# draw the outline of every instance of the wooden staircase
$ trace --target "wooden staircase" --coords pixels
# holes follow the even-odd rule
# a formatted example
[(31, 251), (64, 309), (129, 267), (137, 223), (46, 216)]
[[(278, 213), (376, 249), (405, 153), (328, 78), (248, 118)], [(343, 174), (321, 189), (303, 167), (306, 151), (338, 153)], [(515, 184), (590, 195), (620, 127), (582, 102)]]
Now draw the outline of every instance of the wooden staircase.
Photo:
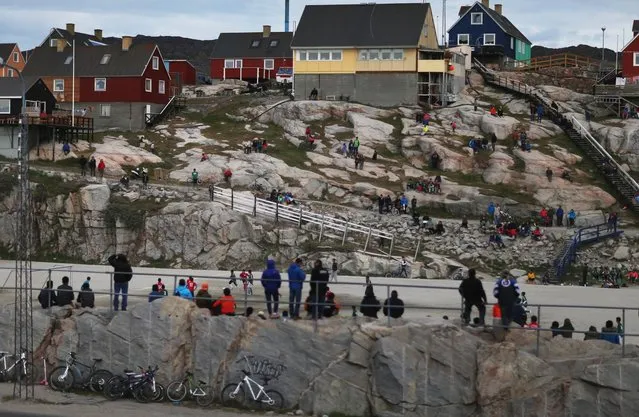
[(159, 113), (145, 113), (145, 123), (147, 128), (152, 127), (173, 116), (186, 107), (186, 97), (179, 95), (174, 95)]

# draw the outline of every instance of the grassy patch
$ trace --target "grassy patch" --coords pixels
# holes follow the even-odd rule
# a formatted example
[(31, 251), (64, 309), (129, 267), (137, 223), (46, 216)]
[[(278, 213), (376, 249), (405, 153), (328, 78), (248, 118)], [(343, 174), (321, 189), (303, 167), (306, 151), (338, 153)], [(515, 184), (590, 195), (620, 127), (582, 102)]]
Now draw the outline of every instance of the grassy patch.
[(55, 175), (48, 175), (37, 171), (31, 170), (29, 173), (29, 181), (37, 184), (37, 185), (33, 195), (35, 201), (42, 202), (49, 198), (59, 195), (68, 195), (72, 193), (78, 192), (81, 187), (86, 184), (74, 181), (64, 180), (61, 176)]
[(295, 167), (307, 170), (312, 169), (304, 164), (304, 163), (308, 161), (306, 148), (298, 148), (291, 143), (285, 140), (282, 140), (277, 142), (275, 147), (268, 150), (269, 154), (281, 160), (290, 167)]
[(0, 199), (4, 199), (10, 195), (18, 184), (17, 174), (9, 172), (0, 173)]
[(144, 227), (144, 221), (147, 213), (156, 212), (167, 206), (167, 202), (159, 202), (149, 199), (141, 199), (133, 202), (123, 197), (115, 196), (111, 198), (105, 214), (105, 224), (110, 230), (115, 230), (118, 221), (122, 222), (127, 229), (138, 231)]
[(445, 172), (444, 175), (452, 181), (468, 186), (475, 186), (483, 190), (482, 194), (489, 195), (494, 195), (506, 198), (510, 198), (521, 203), (537, 204), (532, 194), (524, 190), (514, 189), (512, 185), (508, 184), (489, 184), (484, 182), (482, 176), (479, 174), (467, 174), (456, 172)]

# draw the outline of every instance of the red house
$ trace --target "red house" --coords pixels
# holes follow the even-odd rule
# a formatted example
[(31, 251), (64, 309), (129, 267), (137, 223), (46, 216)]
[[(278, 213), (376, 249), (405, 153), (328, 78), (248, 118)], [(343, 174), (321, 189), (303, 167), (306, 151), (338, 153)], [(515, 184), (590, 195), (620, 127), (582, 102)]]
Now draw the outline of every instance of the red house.
[(280, 67), (293, 67), (292, 52), (290, 46), (292, 39), (293, 32), (271, 32), (271, 26), (265, 25), (262, 32), (240, 33), (221, 33), (215, 45), (210, 62), (212, 79), (239, 79), (251, 82), (257, 82), (270, 79), (274, 80)]
[(184, 85), (196, 85), (196, 69), (188, 60), (178, 59), (173, 60), (167, 60), (169, 71), (173, 80), (174, 84), (181, 86)]
[(55, 96), (61, 108), (69, 110), (73, 109), (82, 116), (93, 117), (95, 129), (116, 128), (130, 130), (145, 129), (147, 115), (161, 113), (173, 95), (170, 76), (164, 64), (160, 49), (154, 44), (133, 44), (133, 38), (126, 36), (116, 44), (97, 46), (76, 46), (74, 56), (72, 50), (63, 39), (59, 39), (56, 48), (45, 46), (35, 48), (32, 53), (23, 71), (23, 75), (40, 77)]
[(633, 38), (624, 47), (622, 51), (622, 60), (623, 76), (626, 80), (627, 83), (639, 83), (639, 20), (635, 20), (633, 23), (632, 33), (633, 31)]

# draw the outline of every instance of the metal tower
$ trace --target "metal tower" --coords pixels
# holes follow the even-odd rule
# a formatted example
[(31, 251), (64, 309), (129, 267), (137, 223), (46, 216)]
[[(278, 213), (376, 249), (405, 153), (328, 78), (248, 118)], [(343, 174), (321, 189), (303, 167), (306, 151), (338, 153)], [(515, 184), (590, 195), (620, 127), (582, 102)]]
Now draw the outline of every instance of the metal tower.
[[(26, 351), (28, 361), (33, 363), (33, 356), (32, 275), (31, 253), (32, 247), (32, 220), (33, 222), (29, 176), (28, 119), (26, 113), (26, 107), (24, 82), (21, 73), (17, 71), (22, 81), (23, 88), (18, 153), (18, 185), (15, 248), (16, 263), (15, 268), (16, 285), (15, 296), (15, 315), (14, 352), (17, 356)], [(13, 397), (25, 399), (34, 398), (33, 369), (28, 378), (23, 377), (20, 371), (16, 371), (16, 375), (21, 375), (15, 379)]]

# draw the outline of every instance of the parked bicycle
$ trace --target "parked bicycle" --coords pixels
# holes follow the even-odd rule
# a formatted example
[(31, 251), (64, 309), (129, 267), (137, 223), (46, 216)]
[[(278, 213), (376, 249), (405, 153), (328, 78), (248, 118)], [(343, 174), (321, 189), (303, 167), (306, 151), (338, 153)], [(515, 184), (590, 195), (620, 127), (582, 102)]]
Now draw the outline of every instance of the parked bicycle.
[(410, 267), (406, 267), (406, 269), (402, 269), (401, 265), (400, 267), (396, 268), (385, 274), (385, 277), (398, 278), (409, 278), (411, 275), (411, 271)]
[(248, 367), (249, 371), (241, 370), (244, 376), (240, 382), (226, 385), (223, 389), (221, 395), (221, 403), (226, 406), (241, 408), (248, 406), (249, 400), (251, 400), (262, 408), (272, 410), (278, 410), (283, 408), (284, 402), (282, 395), (278, 392), (274, 390), (267, 390), (266, 387), (271, 378), (264, 376), (264, 387), (251, 378), (252, 374), (250, 363), (247, 357), (244, 357)]
[[(2, 369), (0, 369), (0, 382), (4, 382), (16, 380), (21, 380), (32, 381), (33, 365), (27, 360), (27, 351), (23, 350), (19, 355), (10, 355), (9, 352), (0, 351), (0, 362), (2, 365)], [(7, 360), (12, 357), (16, 359), (12, 363)]]
[(124, 375), (114, 376), (105, 384), (104, 395), (108, 400), (116, 400), (131, 395), (137, 401), (141, 403), (147, 403), (153, 401), (158, 402), (163, 400), (165, 391), (163, 386), (156, 383), (155, 377), (158, 367), (153, 368), (149, 367), (146, 371), (143, 367), (138, 367), (140, 371), (137, 373), (131, 370), (124, 370)]
[(105, 384), (113, 375), (109, 371), (102, 369), (97, 369), (97, 364), (101, 363), (103, 359), (93, 359), (93, 364), (89, 366), (78, 361), (75, 352), (69, 352), (65, 360), (66, 364), (55, 368), (51, 372), (48, 377), (48, 384), (54, 391), (68, 391), (74, 388), (89, 389), (94, 392), (102, 392)]
[(214, 400), (212, 387), (208, 386), (204, 381), (198, 380), (198, 384), (195, 384), (192, 372), (186, 372), (185, 378), (173, 381), (166, 386), (166, 397), (173, 402), (181, 402), (188, 396), (195, 399), (196, 403), (200, 406), (205, 407), (210, 405)]

